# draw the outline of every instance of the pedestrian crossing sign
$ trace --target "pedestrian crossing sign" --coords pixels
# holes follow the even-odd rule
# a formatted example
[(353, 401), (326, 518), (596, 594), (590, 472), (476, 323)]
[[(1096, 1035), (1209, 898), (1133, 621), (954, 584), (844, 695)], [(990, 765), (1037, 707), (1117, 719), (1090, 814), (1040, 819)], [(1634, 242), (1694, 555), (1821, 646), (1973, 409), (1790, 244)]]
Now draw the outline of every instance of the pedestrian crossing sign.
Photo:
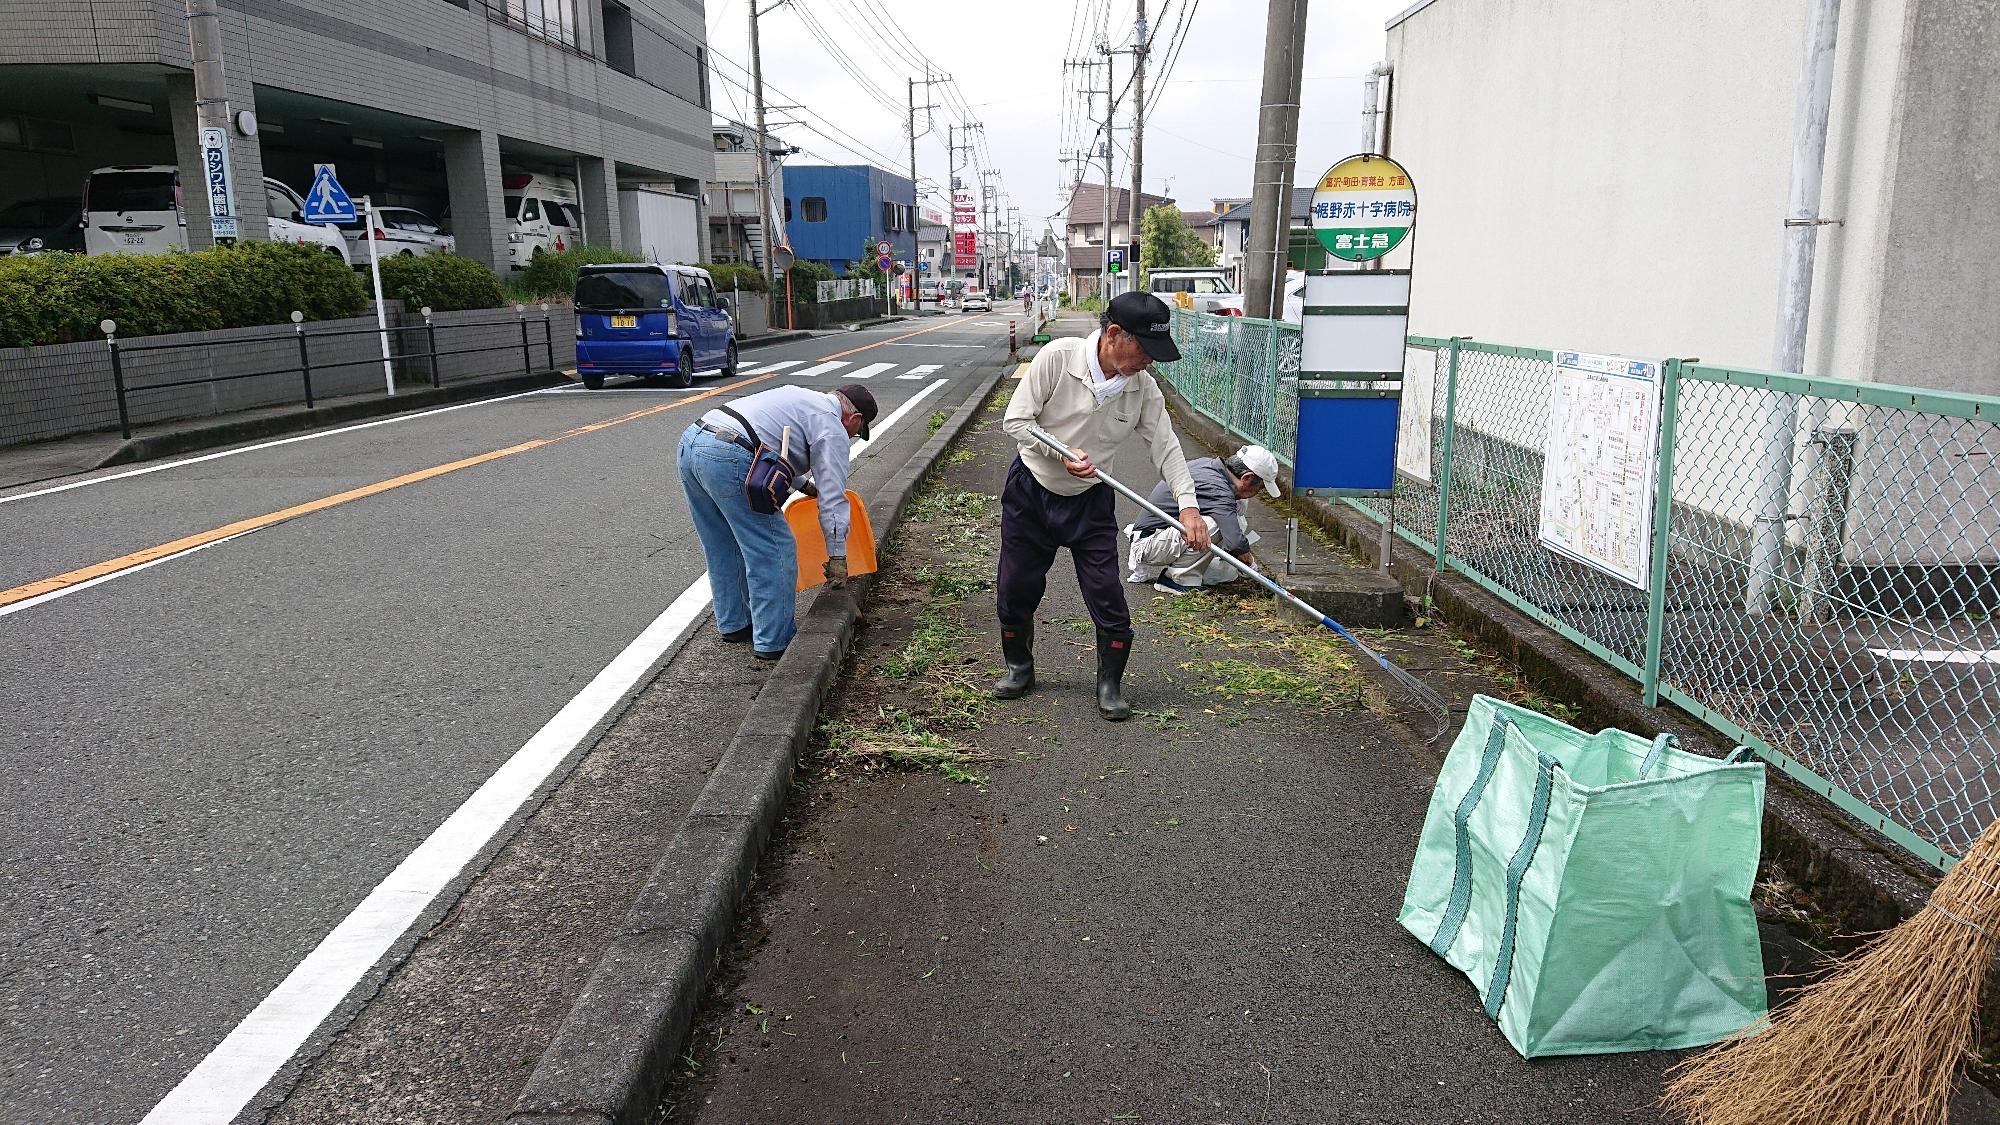
[(331, 164), (316, 164), (313, 184), (305, 199), (303, 217), (306, 223), (325, 224), (353, 222), (357, 219), (357, 211), (354, 203), (335, 177), (335, 167)]

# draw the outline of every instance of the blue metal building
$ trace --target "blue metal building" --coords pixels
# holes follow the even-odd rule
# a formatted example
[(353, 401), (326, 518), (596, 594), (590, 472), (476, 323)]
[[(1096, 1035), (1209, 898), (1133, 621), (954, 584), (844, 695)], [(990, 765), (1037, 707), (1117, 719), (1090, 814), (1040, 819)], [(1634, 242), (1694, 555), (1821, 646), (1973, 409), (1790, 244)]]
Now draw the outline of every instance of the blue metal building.
[(788, 165), (785, 170), (785, 229), (796, 257), (824, 263), (842, 276), (863, 259), (864, 250), (879, 241), (890, 241), (898, 261), (909, 257), (908, 239), (912, 220), (910, 179), (869, 165), (841, 166)]

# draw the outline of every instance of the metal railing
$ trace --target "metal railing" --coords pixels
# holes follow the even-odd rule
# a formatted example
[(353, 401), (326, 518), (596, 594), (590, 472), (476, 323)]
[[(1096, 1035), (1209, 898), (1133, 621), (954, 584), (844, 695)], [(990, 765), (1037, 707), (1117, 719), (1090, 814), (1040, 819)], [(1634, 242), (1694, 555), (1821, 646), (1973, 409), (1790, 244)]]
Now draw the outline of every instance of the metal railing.
[(879, 298), (881, 293), (872, 279), (844, 278), (816, 283), (816, 300), (821, 303), (862, 298)]
[[(310, 330), (299, 310), (291, 314), (297, 362), (259, 370), (159, 381), (135, 381), (127, 376), (126, 362), (140, 356), (200, 349), (212, 354), (220, 349), (267, 346), (282, 336), (241, 339), (224, 342), (196, 340), (167, 343), (133, 343), (117, 338), (115, 320), (106, 320), (100, 325), (108, 349), (121, 435), (128, 440), (132, 435), (132, 396), (145, 393), (258, 378), (297, 377), (305, 407), (315, 407), (313, 374), (349, 367), (388, 364), (407, 377), (409, 363), (422, 359), (426, 380), (433, 389), (442, 385), (440, 359), (466, 355), (519, 350), (522, 374), (532, 373), (536, 341), (531, 340), (531, 318), (523, 306), (517, 306), (514, 318), (437, 324), (429, 307), (422, 309), (423, 324)], [(346, 359), (314, 358), (312, 342), (382, 335), (392, 340), (387, 356), (377, 353)], [(519, 341), (468, 347), (439, 348), (439, 333), (519, 325)], [(540, 310), (539, 345), (548, 369), (556, 366), (551, 314), (546, 304)], [(414, 333), (423, 333), (421, 347), (409, 346), (404, 337)]]
[[(1920, 858), (1948, 868), (1994, 816), (2000, 775), (2000, 398), (1786, 375), (1674, 360), (1665, 362), (1658, 458), (1652, 474), (1651, 579), (1643, 590), (1548, 548), (1540, 540), (1543, 468), (1555, 367), (1551, 350), (1411, 336), (1404, 371), (1404, 446), (1393, 501), (1346, 501), (1430, 553), (1436, 570), (1460, 573), (1630, 677), (1649, 707), (1663, 699), (1678, 705)], [(1224, 329), (1193, 313), (1175, 316), (1184, 360), (1161, 371), (1203, 414), (1289, 458), (1297, 385), (1271, 347), (1292, 326), (1250, 321)], [(1789, 497), (1781, 514), (1763, 510), (1772, 493)]]

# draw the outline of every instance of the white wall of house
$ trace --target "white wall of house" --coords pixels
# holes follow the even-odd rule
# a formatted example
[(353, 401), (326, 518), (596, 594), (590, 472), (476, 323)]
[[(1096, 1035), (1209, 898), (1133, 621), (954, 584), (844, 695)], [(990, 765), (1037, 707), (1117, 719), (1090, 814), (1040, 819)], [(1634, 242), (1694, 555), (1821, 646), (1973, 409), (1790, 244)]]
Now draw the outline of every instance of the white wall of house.
[[(1586, 0), (1435, 0), (1390, 28), (1387, 53), (1394, 68), (1390, 153), (1412, 171), (1421, 198), (1412, 311), (1414, 332), (1655, 356), (1678, 354), (1751, 367), (1769, 366), (1775, 329), (1783, 223), (1809, 0), (1683, 0), (1653, 5), (1607, 5)], [(1880, 306), (1909, 5), (1928, 0), (1868, 0), (1843, 4), (1823, 210), (1844, 224), (1822, 228), (1807, 366), (1815, 372), (1868, 378)]]

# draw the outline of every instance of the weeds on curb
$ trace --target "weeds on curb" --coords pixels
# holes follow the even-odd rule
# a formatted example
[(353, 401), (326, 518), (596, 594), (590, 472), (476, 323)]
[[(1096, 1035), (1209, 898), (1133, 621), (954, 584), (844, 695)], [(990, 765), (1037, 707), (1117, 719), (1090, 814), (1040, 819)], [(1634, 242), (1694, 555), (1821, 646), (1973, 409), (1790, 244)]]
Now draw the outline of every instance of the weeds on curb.
[(866, 725), (837, 721), (825, 724), (822, 729), (827, 741), (827, 755), (835, 764), (830, 773), (836, 775), (841, 767), (852, 767), (866, 773), (887, 768), (932, 770), (957, 783), (982, 784), (987, 778), (972, 767), (999, 760), (988, 752), (967, 748), (935, 732), (919, 717), (903, 709), (883, 706), (877, 710), (878, 723)]
[(961, 783), (981, 783), (986, 779), (972, 765), (997, 759), (957, 743), (945, 732), (978, 729), (994, 704), (967, 661), (968, 636), (955, 611), (964, 600), (992, 587), (990, 533), (994, 500), (981, 493), (948, 489), (934, 482), (910, 501), (909, 522), (900, 533), (905, 542), (921, 542), (931, 549), (932, 560), (892, 578), (918, 591), (921, 603), (910, 637), (865, 675), (906, 685), (910, 706), (881, 705), (869, 720), (828, 722), (823, 728), (831, 762), (867, 769), (895, 768), (929, 770)]

